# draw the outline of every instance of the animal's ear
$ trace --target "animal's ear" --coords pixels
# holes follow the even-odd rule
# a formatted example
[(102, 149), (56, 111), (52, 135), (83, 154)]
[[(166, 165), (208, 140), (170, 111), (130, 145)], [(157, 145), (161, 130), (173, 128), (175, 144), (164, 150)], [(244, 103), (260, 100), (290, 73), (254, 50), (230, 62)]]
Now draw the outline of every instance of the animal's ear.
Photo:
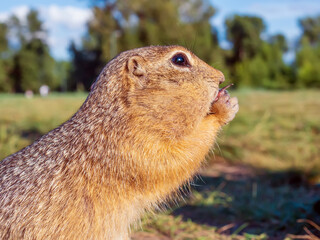
[(128, 73), (130, 78), (134, 80), (134, 82), (138, 84), (140, 87), (144, 87), (146, 83), (146, 77), (145, 60), (140, 56), (133, 56), (129, 58), (127, 62), (127, 67)]

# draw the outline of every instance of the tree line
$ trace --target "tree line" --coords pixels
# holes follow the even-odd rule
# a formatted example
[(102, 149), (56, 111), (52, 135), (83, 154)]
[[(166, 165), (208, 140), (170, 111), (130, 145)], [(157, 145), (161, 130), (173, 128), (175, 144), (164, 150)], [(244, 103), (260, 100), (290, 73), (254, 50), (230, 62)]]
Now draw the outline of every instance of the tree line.
[(82, 37), (81, 44), (70, 43), (69, 49), (71, 57), (70, 61), (57, 61), (51, 56), (47, 42), (47, 34), (36, 10), (32, 10), (28, 13), (26, 23), (21, 23), (17, 16), (12, 16), (5, 22), (0, 23), (0, 92), (23, 92), (27, 90), (37, 91), (41, 85), (48, 85), (53, 91), (64, 91), (89, 90), (92, 83), (107, 62), (122, 51), (138, 47), (150, 45), (181, 45), (187, 47), (203, 60), (222, 71), (238, 87), (277, 89), (320, 88), (320, 16), (308, 17), (298, 20), (302, 33), (295, 47), (295, 57), (293, 63), (285, 63), (284, 56), (289, 50), (287, 39), (282, 34), (272, 35), (266, 35), (266, 26), (264, 21), (261, 17), (248, 15), (234, 15), (225, 19), (226, 37), (230, 44), (230, 48), (226, 49), (221, 48), (219, 44), (218, 31), (209, 23), (217, 11), (207, 0), (127, 0), (95, 0), (92, 5), (93, 17), (87, 24), (86, 34)]

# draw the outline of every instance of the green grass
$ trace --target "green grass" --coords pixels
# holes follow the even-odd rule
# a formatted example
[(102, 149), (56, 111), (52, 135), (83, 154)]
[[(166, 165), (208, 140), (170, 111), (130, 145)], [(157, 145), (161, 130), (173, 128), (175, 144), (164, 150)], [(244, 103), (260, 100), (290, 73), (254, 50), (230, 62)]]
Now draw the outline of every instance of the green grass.
[(42, 98), (38, 96), (31, 99), (27, 99), (22, 95), (0, 94), (0, 160), (11, 154), (28, 145), (42, 135), (58, 126), (72, 116), (86, 98), (86, 94), (54, 94), (47, 98)]
[[(299, 219), (309, 220), (320, 225), (320, 110), (320, 91), (307, 90), (290, 92), (256, 91), (243, 90), (230, 93), (239, 98), (240, 110), (233, 122), (224, 128), (214, 149), (214, 154), (210, 154), (205, 168), (200, 174), (201, 178), (196, 180), (193, 193), (178, 205), (181, 207), (172, 206), (169, 211), (144, 217), (140, 227), (135, 228), (133, 239), (172, 239), (179, 240), (196, 239), (200, 240), (213, 239), (290, 239), (295, 235), (308, 237), (304, 227), (319, 236), (320, 232), (310, 224), (298, 222)], [(72, 116), (86, 98), (86, 94), (54, 94), (46, 98), (36, 97), (28, 99), (21, 95), (0, 94), (0, 159), (19, 150)]]
[(239, 91), (233, 94), (239, 98), (240, 110), (233, 122), (225, 127), (224, 131), (220, 136), (219, 145), (221, 149), (221, 153), (217, 152), (230, 161), (245, 163), (259, 168), (281, 171), (281, 170), (294, 169), (302, 172), (311, 177), (319, 177), (320, 165), (320, 91), (275, 92), (263, 91)]

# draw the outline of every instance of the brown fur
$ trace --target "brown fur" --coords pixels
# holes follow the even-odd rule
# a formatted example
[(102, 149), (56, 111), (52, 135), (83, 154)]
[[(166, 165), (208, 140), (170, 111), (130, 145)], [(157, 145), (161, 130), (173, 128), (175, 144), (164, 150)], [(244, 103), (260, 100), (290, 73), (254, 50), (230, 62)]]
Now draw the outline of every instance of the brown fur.
[[(219, 82), (223, 82), (223, 74), (208, 65), (184, 48), (177, 46), (153, 46), (124, 52), (108, 63), (99, 76), (85, 102), (71, 119), (27, 147), (3, 160), (0, 166), (0, 239), (127, 239), (130, 225), (138, 219), (145, 210), (151, 210), (166, 199), (194, 175), (214, 141), (215, 137), (221, 126), (232, 120), (238, 109), (237, 99), (225, 94), (212, 104), (218, 92)], [(177, 51), (186, 54), (190, 62), (190, 67), (175, 66), (170, 60)]]

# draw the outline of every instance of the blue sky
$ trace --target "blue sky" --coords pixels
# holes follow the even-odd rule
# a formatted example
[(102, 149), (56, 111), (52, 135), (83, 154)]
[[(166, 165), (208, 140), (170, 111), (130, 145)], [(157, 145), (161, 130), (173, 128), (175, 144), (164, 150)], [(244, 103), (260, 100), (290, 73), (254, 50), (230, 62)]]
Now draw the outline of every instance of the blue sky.
[[(85, 24), (91, 16), (91, 12), (87, 0), (57, 0), (53, 1), (43, 0), (2, 0), (0, 3), (0, 21), (4, 20), (13, 13), (14, 13), (23, 20), (30, 7), (38, 10), (48, 32), (48, 40), (53, 56), (59, 59), (65, 59), (69, 58), (68, 49), (70, 39), (80, 43), (81, 37), (85, 31)], [(291, 44), (293, 44), (301, 32), (298, 25), (298, 19), (307, 16), (314, 16), (320, 14), (320, 0), (209, 0), (217, 10), (217, 14), (212, 19), (212, 24), (217, 27), (220, 35), (221, 44), (225, 47), (228, 45), (225, 39), (224, 19), (233, 14), (249, 14), (263, 17), (267, 27), (267, 34), (283, 33), (287, 37)]]

